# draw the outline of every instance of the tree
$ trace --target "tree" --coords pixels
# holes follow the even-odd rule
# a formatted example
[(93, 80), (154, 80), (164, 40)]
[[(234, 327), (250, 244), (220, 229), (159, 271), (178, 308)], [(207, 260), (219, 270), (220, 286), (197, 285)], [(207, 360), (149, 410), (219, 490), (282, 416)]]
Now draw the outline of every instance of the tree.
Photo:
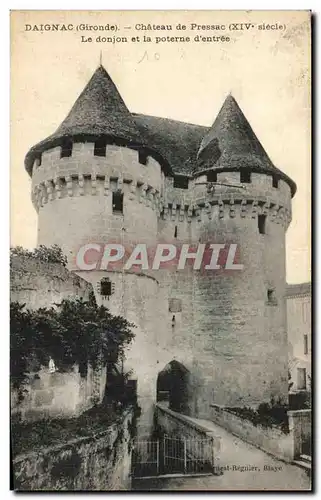
[(11, 303), (10, 311), (11, 321), (11, 381), (14, 387), (22, 393), (24, 384), (28, 381), (29, 372), (36, 371), (49, 362), (49, 357), (53, 358), (58, 369), (65, 370), (76, 364), (80, 366), (89, 363), (95, 368), (99, 364), (116, 363), (123, 357), (126, 347), (132, 342), (134, 335), (132, 330), (135, 326), (122, 317), (113, 315), (103, 306), (98, 306), (91, 296), (87, 302), (80, 299), (65, 299), (54, 307), (48, 308), (43, 308), (33, 311), (26, 309), (24, 305), (15, 302)]

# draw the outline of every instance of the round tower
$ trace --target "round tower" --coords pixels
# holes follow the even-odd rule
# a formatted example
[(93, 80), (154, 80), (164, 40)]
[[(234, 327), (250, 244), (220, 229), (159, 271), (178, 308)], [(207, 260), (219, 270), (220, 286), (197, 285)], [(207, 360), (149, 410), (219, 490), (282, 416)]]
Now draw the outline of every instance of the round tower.
[(243, 265), (243, 270), (215, 270), (195, 271), (189, 276), (190, 271), (181, 271), (172, 285), (172, 292), (186, 304), (182, 310), (180, 322), (184, 324), (184, 314), (188, 317), (176, 340), (177, 346), (184, 346), (186, 366), (192, 374), (190, 389), (190, 406), (193, 413), (205, 417), (210, 414), (210, 404), (215, 403), (232, 407), (255, 406), (262, 402), (269, 402), (271, 397), (280, 398), (286, 403), (288, 396), (288, 379), (285, 287), (286, 283), (285, 252), (285, 233), (291, 220), (291, 198), (295, 192), (295, 183), (273, 165), (233, 97), (228, 96), (213, 125), (202, 141), (198, 153), (193, 179), (190, 183), (190, 230), (185, 235), (192, 244), (211, 243), (226, 245), (226, 250), (232, 244), (237, 245), (237, 262)]
[[(113, 270), (101, 270), (99, 265), (106, 243), (120, 243), (130, 252), (136, 243), (154, 244), (157, 239), (157, 224), (164, 174), (169, 168), (165, 160), (143, 140), (132, 116), (107, 72), (101, 65), (96, 71), (67, 116), (55, 133), (32, 148), (26, 156), (26, 168), (32, 179), (32, 201), (38, 213), (38, 245), (59, 245), (68, 259), (68, 268), (92, 283), (98, 304), (103, 303), (114, 314), (121, 315), (136, 325), (136, 339), (128, 354), (125, 368), (134, 369), (134, 376), (139, 378), (138, 387), (139, 403), (144, 408), (144, 398), (150, 398), (155, 391), (149, 388), (148, 362), (142, 363), (142, 358), (156, 360), (157, 341), (156, 337), (159, 305), (158, 296), (158, 280), (146, 273), (132, 273), (124, 271), (121, 265)], [(78, 253), (83, 245), (99, 245), (100, 251), (96, 269), (79, 269)], [(88, 263), (84, 254), (83, 261)]]

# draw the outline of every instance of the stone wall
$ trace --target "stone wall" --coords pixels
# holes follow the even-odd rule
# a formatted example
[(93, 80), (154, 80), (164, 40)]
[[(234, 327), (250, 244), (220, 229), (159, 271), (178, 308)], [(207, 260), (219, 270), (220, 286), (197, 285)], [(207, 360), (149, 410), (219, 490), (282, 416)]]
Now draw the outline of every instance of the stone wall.
[(294, 442), (293, 427), (289, 426), (289, 433), (285, 433), (276, 427), (266, 428), (259, 425), (255, 427), (249, 420), (243, 419), (222, 406), (212, 404), (211, 420), (225, 429), (249, 443), (273, 455), (278, 458), (291, 463), (295, 456), (294, 451)]
[(301, 283), (303, 284), (289, 285), (287, 287), (286, 305), (287, 309), (287, 325), (289, 348), (289, 368), (291, 375), (291, 381), (293, 384), (291, 388), (291, 392), (303, 390), (311, 391), (311, 358), (312, 348), (311, 325), (311, 283)]
[(89, 366), (85, 377), (81, 377), (77, 364), (73, 368), (66, 372), (58, 372), (50, 373), (46, 367), (42, 367), (40, 371), (29, 375), (29, 383), (25, 383), (23, 400), (19, 401), (17, 390), (11, 389), (11, 407), (12, 415), (18, 414), (23, 421), (31, 421), (40, 420), (48, 418), (64, 418), (77, 416), (94, 405), (102, 402), (106, 384), (106, 367), (98, 368), (94, 370)]
[[(96, 403), (102, 400), (106, 382), (106, 367), (93, 371), (89, 365), (86, 377), (81, 377), (77, 365), (65, 373), (58, 372), (50, 373), (48, 367), (43, 367), (39, 372), (30, 374), (29, 381), (24, 387), (25, 391), (23, 400), (20, 402), (16, 390), (11, 389), (11, 406), (12, 414), (19, 413), (23, 420), (36, 420), (49, 417), (58, 418), (76, 416)], [(65, 299), (78, 297), (88, 301), (92, 286), (80, 277), (72, 273), (60, 264), (43, 262), (31, 257), (12, 255), (11, 262), (10, 299), (26, 305), (26, 309), (38, 309), (44, 307), (52, 307)]]
[(75, 439), (63, 444), (42, 449), (18, 456), (13, 461), (14, 485), (15, 491), (42, 491), (91, 490), (95, 491), (126, 490), (130, 489), (131, 453), (132, 444), (131, 429), (133, 418), (133, 414), (131, 410), (124, 413), (122, 421), (118, 424), (114, 424), (98, 434), (91, 435), (88, 428), (88, 436)]
[(289, 422), (289, 428), (293, 434), (294, 448), (293, 452), (294, 458), (298, 458), (301, 454), (311, 455), (311, 431), (312, 433), (311, 424), (312, 426), (311, 418), (312, 414), (310, 408), (305, 410), (297, 410), (288, 412)]
[(11, 302), (15, 301), (26, 304), (26, 308), (31, 309), (37, 309), (43, 307), (51, 307), (56, 303), (60, 303), (63, 299), (79, 297), (87, 300), (92, 289), (91, 285), (66, 269), (63, 265), (59, 264), (42, 262), (38, 259), (22, 256), (13, 255), (11, 258), (10, 281), (10, 298)]

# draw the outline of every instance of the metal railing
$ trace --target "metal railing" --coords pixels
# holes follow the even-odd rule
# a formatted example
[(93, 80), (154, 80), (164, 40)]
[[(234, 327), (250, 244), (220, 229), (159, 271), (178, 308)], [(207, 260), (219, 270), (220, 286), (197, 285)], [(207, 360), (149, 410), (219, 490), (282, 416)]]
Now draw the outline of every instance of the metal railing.
[(174, 474), (212, 474), (214, 471), (214, 445), (213, 438), (197, 439), (192, 439), (178, 438), (164, 435), (163, 438), (156, 441), (136, 441), (132, 454), (132, 475), (135, 477), (141, 477)]

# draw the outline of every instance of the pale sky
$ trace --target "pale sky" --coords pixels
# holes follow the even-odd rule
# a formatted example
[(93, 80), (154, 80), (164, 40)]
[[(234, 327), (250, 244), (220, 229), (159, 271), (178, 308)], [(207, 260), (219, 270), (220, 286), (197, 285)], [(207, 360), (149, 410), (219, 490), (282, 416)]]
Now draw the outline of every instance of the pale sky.
[[(308, 13), (303, 11), (230, 11), (201, 11), (131, 12), (103, 11), (97, 12), (30, 11), (12, 13), (11, 19), (11, 244), (31, 248), (36, 245), (37, 216), (30, 199), (31, 180), (24, 169), (24, 158), (29, 148), (55, 131), (65, 117), (97, 67), (102, 53), (102, 61), (121, 94), (130, 111), (175, 119), (208, 126), (212, 124), (227, 94), (233, 94), (273, 163), (297, 183), (298, 189), (293, 201), (293, 219), (287, 234), (287, 282), (292, 283), (310, 280), (311, 139), (310, 106), (310, 30)], [(72, 23), (75, 27), (81, 23), (92, 25), (116, 24), (119, 28), (115, 36), (130, 38), (139, 35), (140, 41), (114, 44), (95, 42), (96, 36), (112, 37), (116, 33), (111, 31), (25, 31), (25, 24), (38, 25), (42, 23)], [(196, 35), (209, 36), (230, 36), (231, 42), (143, 43), (143, 35), (152, 37), (161, 36), (189, 36), (192, 40)], [(172, 31), (135, 31), (136, 23), (172, 24)], [(227, 25), (226, 31), (190, 30), (190, 23)], [(240, 31), (228, 31), (228, 23), (253, 23), (254, 29)], [(265, 23), (283, 25), (284, 30), (259, 30), (257, 26)], [(81, 36), (92, 36), (93, 42), (81, 43)], [(187, 30), (175, 30), (178, 23), (187, 25)]]

